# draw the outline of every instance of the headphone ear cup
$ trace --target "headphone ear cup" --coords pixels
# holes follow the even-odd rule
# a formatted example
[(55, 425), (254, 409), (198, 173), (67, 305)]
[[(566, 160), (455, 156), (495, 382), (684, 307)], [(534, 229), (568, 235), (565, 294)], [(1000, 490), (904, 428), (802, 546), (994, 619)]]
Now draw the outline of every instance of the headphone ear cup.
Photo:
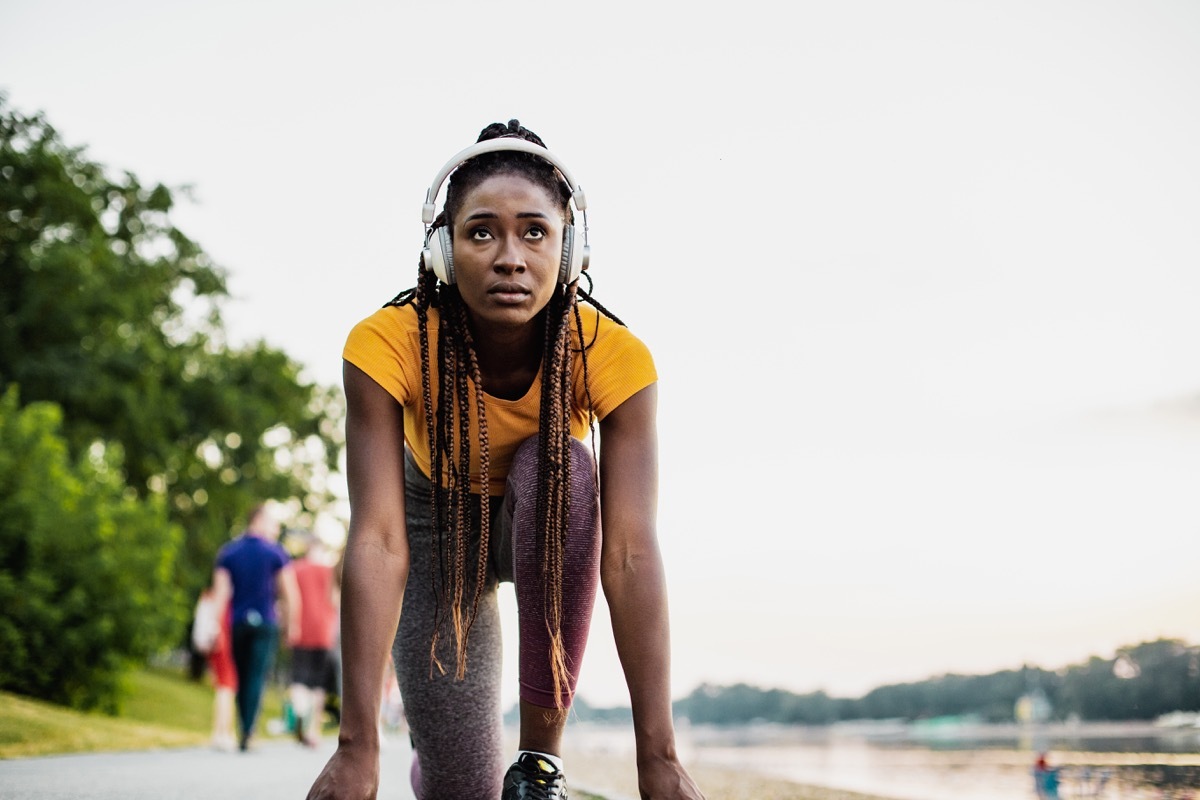
[(434, 273), (443, 283), (453, 284), (456, 279), (454, 268), (452, 239), (450, 230), (448, 226), (443, 226), (431, 230), (427, 235), (424, 249), (422, 253), (422, 261), (425, 269)]
[(563, 250), (560, 264), (559, 283), (568, 284), (576, 280), (584, 268), (588, 265), (590, 248), (585, 244), (580, 246), (576, 242), (576, 228), (574, 224), (564, 225), (563, 238)]

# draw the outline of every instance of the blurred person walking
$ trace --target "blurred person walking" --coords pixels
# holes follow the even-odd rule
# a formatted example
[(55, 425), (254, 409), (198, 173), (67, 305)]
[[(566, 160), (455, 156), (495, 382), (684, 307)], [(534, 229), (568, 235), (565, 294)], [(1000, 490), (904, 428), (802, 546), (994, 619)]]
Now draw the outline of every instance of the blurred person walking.
[(234, 727), (235, 717), (234, 699), (237, 686), (237, 676), (232, 654), (231, 627), (231, 609), (229, 603), (218, 605), (215, 587), (206, 587), (202, 592), (196, 607), (192, 636), (193, 648), (204, 655), (212, 677), (214, 693), (211, 745), (217, 750), (233, 750), (237, 740)]
[(235, 730), (236, 713), (235, 708), (235, 699), (238, 683), (232, 648), (232, 610), (227, 604), (220, 612), (220, 632), (213, 650), (208, 656), (209, 666), (213, 676), (214, 696), (212, 746), (221, 750), (232, 750), (237, 740)]
[(278, 543), (281, 525), (271, 505), (264, 503), (251, 508), (245, 531), (218, 551), (213, 580), (214, 591), (219, 605), (231, 604), (231, 626), (232, 654), (236, 672), (236, 704), (239, 720), (239, 749), (246, 752), (254, 735), (266, 679), (279, 644), (279, 627), (275, 605), (277, 597), (281, 598), (286, 612), (286, 629), (289, 646), (299, 637), (301, 606), (300, 594), (288, 554)]
[(311, 747), (319, 744), (326, 699), (326, 689), (334, 680), (334, 648), (338, 625), (339, 595), (334, 562), (329, 549), (320, 538), (310, 533), (304, 533), (302, 540), (305, 544), (303, 554), (292, 562), (300, 597), (299, 630), (291, 648), (291, 680), (289, 696), (295, 717), (295, 731), (299, 741)]

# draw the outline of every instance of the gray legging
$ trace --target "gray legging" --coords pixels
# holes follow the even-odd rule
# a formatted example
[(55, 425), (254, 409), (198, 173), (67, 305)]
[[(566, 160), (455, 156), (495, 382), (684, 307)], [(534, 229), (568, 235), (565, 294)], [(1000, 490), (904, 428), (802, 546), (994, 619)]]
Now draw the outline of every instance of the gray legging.
[[(443, 676), (430, 666), (430, 645), (436, 605), (431, 583), (430, 502), (431, 484), (409, 457), (405, 459), (406, 512), (410, 551), (410, 569), (393, 656), (414, 747), (412, 783), (419, 799), (494, 800), (500, 796), (505, 764), (500, 699), (502, 644), (496, 591), (499, 581), (514, 581), (518, 608), (520, 644), (519, 672), (521, 700), (548, 708), (555, 706), (535, 528), (537, 461), (536, 439), (527, 440), (518, 448), (509, 473), (505, 497), (491, 499), (491, 531), (486, 582), (469, 639), (466, 679), (456, 681), (453, 636), (448, 620), (443, 623), (437, 656), (447, 672)], [(599, 578), (600, 548), (599, 512), (592, 453), (584, 443), (573, 440), (570, 527), (564, 558), (562, 634), (571, 676), (567, 699), (573, 694), (586, 644)], [(473, 504), (471, 550), (466, 560), (469, 574), (479, 546), (479, 507)], [(465, 603), (473, 586), (469, 579)]]

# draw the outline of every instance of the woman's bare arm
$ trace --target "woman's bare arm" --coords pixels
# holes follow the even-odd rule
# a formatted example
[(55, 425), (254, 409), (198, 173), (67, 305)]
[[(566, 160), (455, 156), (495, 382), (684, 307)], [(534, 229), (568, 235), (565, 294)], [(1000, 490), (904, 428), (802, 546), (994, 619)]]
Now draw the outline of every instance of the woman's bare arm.
[(311, 800), (339, 798), (374, 798), (378, 784), (380, 681), (399, 619), (410, 562), (405, 521), (403, 458), (403, 410), (396, 400), (356, 366), (344, 363), (344, 381), (347, 404), (346, 433), (347, 472), (351, 517), (343, 568), (341, 599), (341, 642), (343, 666), (343, 697), (338, 749), (308, 794)]
[(657, 387), (653, 384), (627, 400), (601, 422), (601, 516), (603, 528), (601, 579), (611, 616), (615, 641), (628, 686), (634, 719), (640, 789), (644, 798), (667, 800), (703, 798), (701, 793), (678, 761), (671, 710), (669, 621), (665, 578), (656, 532), (658, 479), (656, 418)]

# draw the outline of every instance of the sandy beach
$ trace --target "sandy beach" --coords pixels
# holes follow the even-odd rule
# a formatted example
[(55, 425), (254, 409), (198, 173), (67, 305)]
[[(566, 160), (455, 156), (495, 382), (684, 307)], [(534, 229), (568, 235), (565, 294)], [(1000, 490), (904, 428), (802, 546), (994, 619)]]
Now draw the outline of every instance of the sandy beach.
[[(705, 794), (707, 800), (889, 800), (881, 797), (784, 781), (718, 767), (709, 767), (686, 761), (688, 770)], [(602, 796), (608, 800), (638, 800), (636, 770), (631, 754), (616, 753), (605, 749), (577, 745), (567, 747), (564, 753), (570, 784), (580, 790)]]
[[(746, 773), (707, 767), (689, 767), (689, 771), (709, 800), (888, 800), (874, 796), (771, 779)], [(607, 800), (638, 800), (636, 776), (633, 770), (624, 770), (622, 763), (600, 759), (584, 760), (576, 758), (571, 760), (570, 779), (572, 784), (582, 791), (602, 796)]]

